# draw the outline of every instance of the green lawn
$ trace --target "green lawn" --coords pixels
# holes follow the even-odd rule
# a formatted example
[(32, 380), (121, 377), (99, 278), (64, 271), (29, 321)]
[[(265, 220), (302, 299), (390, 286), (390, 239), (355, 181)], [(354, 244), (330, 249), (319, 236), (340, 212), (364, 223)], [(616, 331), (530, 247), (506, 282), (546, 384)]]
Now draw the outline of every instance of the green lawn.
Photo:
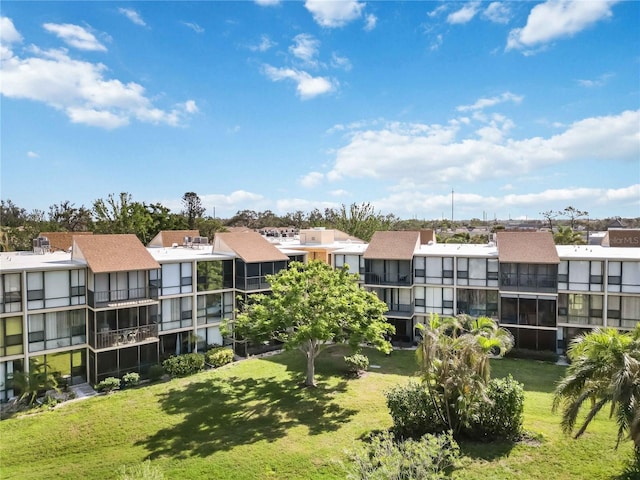
[[(343, 377), (342, 347), (334, 347), (319, 359), (317, 365), (319, 388), (301, 389), (303, 360), (301, 354), (294, 352), (244, 361), (186, 378), (64, 404), (54, 410), (0, 422), (0, 476), (2, 480), (27, 478), (102, 479), (117, 477), (121, 466), (138, 464), (148, 459), (163, 470), (167, 478), (186, 479), (273, 479), (345, 478), (340, 462), (345, 460), (344, 452), (355, 446), (361, 437), (373, 430), (389, 428), (391, 420), (385, 405), (384, 391), (394, 385), (406, 382), (415, 370), (414, 352), (397, 351), (388, 356), (368, 351), (373, 368), (360, 380), (348, 380)], [(630, 441), (615, 450), (616, 425), (605, 416), (596, 419), (582, 439), (574, 440), (563, 435), (559, 427), (559, 416), (550, 412), (554, 383), (564, 372), (563, 367), (533, 361), (502, 359), (492, 361), (492, 377), (500, 377), (510, 373), (526, 386), (525, 428), (539, 440), (515, 444), (463, 444), (463, 467), (453, 474), (456, 479), (590, 480), (611, 479), (621, 473), (631, 452)]]

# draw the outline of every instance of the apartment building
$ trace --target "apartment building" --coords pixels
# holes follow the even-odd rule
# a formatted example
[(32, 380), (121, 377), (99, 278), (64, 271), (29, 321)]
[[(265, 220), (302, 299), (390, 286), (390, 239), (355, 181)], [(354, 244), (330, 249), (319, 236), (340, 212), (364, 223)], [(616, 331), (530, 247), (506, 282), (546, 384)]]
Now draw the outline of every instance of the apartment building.
[(569, 340), (579, 334), (599, 326), (608, 326), (626, 330), (633, 329), (640, 320), (640, 230), (611, 230), (605, 236), (601, 245), (569, 246), (556, 246), (550, 232), (498, 232), (494, 241), (484, 245), (464, 244), (438, 244), (429, 232), (376, 232), (364, 250), (359, 246), (347, 247), (333, 252), (334, 267), (348, 265), (351, 270), (360, 272), (362, 285), (388, 304), (388, 319), (396, 328), (395, 341), (402, 344), (412, 344), (420, 340), (416, 325), (427, 321), (431, 313), (447, 316), (462, 314), (491, 317), (513, 334), (517, 348), (564, 352)]
[(254, 232), (218, 233), (212, 244), (196, 231), (162, 232), (145, 247), (134, 235), (51, 235), (55, 243), (43, 236), (35, 240), (33, 251), (0, 254), (0, 401), (13, 397), (12, 373), (40, 366), (66, 383), (96, 383), (105, 378), (133, 371), (144, 373), (148, 367), (172, 355), (203, 350), (209, 345), (225, 343), (220, 327), (225, 319), (233, 320), (238, 300), (246, 301), (251, 294), (269, 292), (266, 276), (286, 268), (289, 262), (319, 259), (358, 274), (362, 287), (374, 292), (387, 304), (389, 321), (396, 327), (395, 342), (410, 345), (420, 340), (415, 325), (427, 321), (431, 312), (446, 316), (462, 313), (493, 318), (513, 333), (517, 347), (563, 353), (569, 340), (581, 332), (603, 325), (632, 330), (640, 320), (640, 230), (610, 230), (601, 245), (555, 246), (549, 232), (500, 232), (488, 245), (438, 244), (432, 231), (377, 232), (368, 244), (339, 232), (311, 228), (295, 238), (270, 238)]

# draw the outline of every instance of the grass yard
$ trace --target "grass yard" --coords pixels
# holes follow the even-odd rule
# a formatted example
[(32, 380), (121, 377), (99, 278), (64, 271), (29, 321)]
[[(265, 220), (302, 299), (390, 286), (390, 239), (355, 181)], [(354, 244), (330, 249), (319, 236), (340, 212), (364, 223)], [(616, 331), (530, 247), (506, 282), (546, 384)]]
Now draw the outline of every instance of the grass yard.
[[(0, 422), (0, 479), (99, 479), (116, 478), (124, 465), (133, 466), (149, 459), (171, 479), (316, 479), (345, 478), (340, 462), (345, 460), (345, 451), (354, 447), (362, 437), (373, 430), (388, 428), (392, 423), (385, 404), (384, 391), (395, 384), (407, 382), (415, 370), (414, 351), (396, 351), (389, 356), (367, 351), (373, 366), (365, 377), (355, 380), (345, 379), (342, 357), (348, 351), (338, 345), (324, 353), (317, 361), (317, 389), (300, 388), (304, 363), (300, 352), (290, 352), (260, 359), (247, 360), (185, 378), (64, 404), (52, 410)], [(526, 385), (525, 427), (537, 440), (520, 443), (462, 444), (463, 466), (452, 475), (456, 479), (588, 480), (613, 479), (623, 471), (625, 461), (631, 454), (631, 442), (626, 442), (615, 451), (616, 424), (604, 415), (595, 420), (583, 438), (575, 441), (561, 433), (558, 414), (551, 414), (552, 393), (555, 381), (563, 375), (564, 367), (534, 361), (502, 359), (492, 361), (492, 378), (510, 374)]]

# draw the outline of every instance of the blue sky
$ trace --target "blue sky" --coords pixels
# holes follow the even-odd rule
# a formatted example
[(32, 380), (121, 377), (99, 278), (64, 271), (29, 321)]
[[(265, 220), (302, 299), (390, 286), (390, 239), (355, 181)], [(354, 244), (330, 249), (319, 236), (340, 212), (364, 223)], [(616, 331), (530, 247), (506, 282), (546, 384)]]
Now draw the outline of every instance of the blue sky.
[(450, 218), (453, 189), (454, 218), (541, 218), (540, 212), (574, 206), (593, 217), (640, 217), (640, 1), (455, 2), (267, 1), (226, 2), (1, 2), (1, 197), (31, 211), (67, 200), (88, 207), (111, 193), (130, 192), (135, 201), (160, 202), (178, 212), (184, 192), (196, 191), (210, 215), (227, 218), (244, 209), (279, 213), (369, 202), (381, 213), (420, 219)]

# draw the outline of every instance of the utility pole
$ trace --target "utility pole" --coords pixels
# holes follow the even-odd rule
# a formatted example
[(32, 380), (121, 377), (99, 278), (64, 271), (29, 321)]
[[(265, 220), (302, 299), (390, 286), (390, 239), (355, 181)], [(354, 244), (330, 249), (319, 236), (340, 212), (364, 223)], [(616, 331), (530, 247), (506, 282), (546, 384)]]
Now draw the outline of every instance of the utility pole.
[(452, 188), (451, 197), (451, 219), (453, 225), (454, 217), (454, 191)]

